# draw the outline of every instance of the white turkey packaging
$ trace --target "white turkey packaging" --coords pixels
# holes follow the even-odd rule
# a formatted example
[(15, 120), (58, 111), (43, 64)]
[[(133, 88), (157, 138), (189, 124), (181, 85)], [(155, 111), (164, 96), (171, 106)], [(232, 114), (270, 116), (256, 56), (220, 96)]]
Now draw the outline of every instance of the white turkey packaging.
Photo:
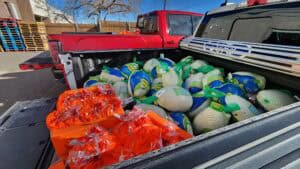
[(162, 83), (164, 87), (173, 86), (180, 86), (182, 85), (182, 81), (181, 77), (179, 77), (173, 68), (170, 68), (169, 71), (163, 74), (162, 75)]
[(204, 76), (204, 74), (202, 73), (196, 73), (198, 74), (194, 74), (187, 78), (184, 84), (184, 87), (192, 93), (196, 93), (202, 90), (202, 80)]
[(296, 100), (288, 91), (276, 90), (261, 90), (257, 95), (257, 100), (258, 102), (265, 110), (270, 111), (274, 110), (281, 107), (294, 103)]
[(143, 68), (145, 72), (150, 73), (151, 73), (152, 69), (158, 65), (160, 64), (158, 59), (154, 58), (153, 58), (149, 60), (144, 64)]
[(210, 107), (207, 108), (201, 112), (197, 114), (193, 121), (193, 126), (195, 130), (194, 131), (198, 134), (205, 132), (209, 132), (209, 131), (223, 127), (227, 125), (228, 124), (231, 117), (232, 116), (228, 113), (226, 113), (220, 109), (221, 110), (216, 110), (219, 108), (213, 108), (212, 104), (214, 104), (214, 107), (221, 107), (223, 106), (217, 103), (213, 102), (212, 102)]
[(118, 81), (120, 82), (116, 82), (113, 86), (114, 89), (117, 96), (122, 100), (129, 98), (129, 95), (127, 87), (127, 83), (123, 81)]
[(259, 112), (254, 105), (253, 106), (250, 102), (243, 98), (239, 96), (235, 95), (227, 95), (225, 98), (226, 105), (227, 104), (237, 104), (239, 108), (238, 110), (232, 111), (232, 114), (234, 118), (238, 121), (241, 121), (250, 118), (259, 114)]
[(215, 69), (211, 71), (204, 75), (202, 82), (203, 80), (203, 87), (212, 87), (212, 88), (221, 86), (224, 82), (223, 74), (220, 69)]
[(172, 122), (172, 118), (166, 113), (166, 111), (158, 106), (147, 104), (138, 104), (135, 106), (141, 109), (146, 112), (149, 111), (153, 111), (158, 114), (162, 117), (168, 120), (171, 120)]
[(157, 98), (157, 102), (159, 105), (160, 106), (170, 111), (175, 112), (185, 112), (189, 110), (192, 107), (193, 101), (191, 94), (185, 89), (181, 87), (173, 86), (169, 87), (167, 87), (163, 88), (156, 93), (155, 95)]
[(205, 95), (204, 91), (199, 91), (201, 92), (198, 92), (192, 95), (193, 99), (193, 104), (191, 109), (189, 113), (188, 114), (188, 115), (190, 118), (194, 118), (197, 114), (201, 112), (210, 105), (210, 99), (206, 98)]

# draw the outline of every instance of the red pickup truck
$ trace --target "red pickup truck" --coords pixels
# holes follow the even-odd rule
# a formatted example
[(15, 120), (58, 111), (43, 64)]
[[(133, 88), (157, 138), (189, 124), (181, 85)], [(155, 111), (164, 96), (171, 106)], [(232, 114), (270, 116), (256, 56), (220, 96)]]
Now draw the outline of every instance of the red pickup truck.
[[(136, 50), (167, 49), (178, 48), (180, 40), (187, 36), (191, 36), (197, 27), (200, 20), (203, 15), (198, 13), (180, 11), (160, 10), (137, 16), (137, 27), (140, 33), (129, 35), (124, 35), (109, 33), (66, 33), (49, 35), (49, 43), (52, 60), (46, 56), (44, 56), (32, 59), (20, 65), (20, 68), (24, 70), (29, 69), (33, 69), (37, 70), (39, 69), (53, 67), (53, 71), (56, 78), (61, 78), (64, 73), (65, 79), (70, 88), (76, 88), (76, 86), (70, 82), (63, 69), (62, 60), (58, 55), (63, 54), (80, 53), (115, 52)], [(95, 65), (94, 60), (86, 60), (88, 63), (82, 63), (88, 67), (92, 67)], [(80, 70), (83, 75), (85, 70)]]

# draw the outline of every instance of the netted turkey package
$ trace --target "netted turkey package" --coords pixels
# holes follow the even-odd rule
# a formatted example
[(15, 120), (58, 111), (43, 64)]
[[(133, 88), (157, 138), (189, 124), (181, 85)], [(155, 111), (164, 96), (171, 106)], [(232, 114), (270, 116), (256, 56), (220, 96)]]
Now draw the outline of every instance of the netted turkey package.
[(118, 68), (114, 68), (104, 67), (100, 75), (91, 77), (85, 82), (84, 87), (103, 85), (108, 83), (113, 85), (117, 96), (123, 100), (132, 97), (139, 104), (146, 104), (156, 106), (163, 109), (168, 117), (163, 117), (171, 119), (182, 128), (191, 133), (198, 134), (210, 131), (238, 121), (241, 121), (262, 113), (276, 109), (283, 106), (288, 105), (297, 101), (294, 95), (289, 91), (282, 88), (272, 88), (266, 89), (267, 80), (264, 76), (250, 72), (226, 72), (223, 68), (217, 67), (199, 59), (195, 59), (191, 56), (187, 56), (176, 63), (168, 58), (152, 58), (144, 63), (138, 62), (135, 59), (132, 63), (128, 63)]
[(93, 169), (113, 164), (136, 156), (142, 154), (173, 144), (192, 137), (192, 135), (182, 129), (172, 122), (161, 117), (159, 111), (143, 110), (137, 106), (125, 114), (120, 99), (116, 97), (115, 93), (110, 84), (103, 84), (100, 86), (95, 86), (87, 88), (66, 91), (59, 96), (57, 103), (56, 110), (52, 112), (47, 116), (46, 123), (50, 131), (51, 140), (56, 152), (56, 154), (63, 164), (63, 168), (88, 168)]
[(95, 124), (72, 127), (62, 130), (55, 130), (51, 131), (51, 136), (54, 147), (58, 156), (59, 156), (61, 165), (54, 164), (51, 168), (58, 168), (65, 169), (63, 168), (80, 169), (95, 169), (114, 164), (157, 149), (191, 138), (192, 135), (181, 129), (176, 124), (161, 117), (156, 112), (150, 111), (144, 111), (137, 107), (126, 114), (119, 117), (114, 117), (119, 121), (108, 127), (101, 124), (93, 123)]
[(59, 96), (56, 106), (56, 110), (48, 115), (46, 121), (47, 125), (50, 130), (61, 129), (95, 123), (105, 123), (109, 117), (114, 116), (118, 116), (124, 114), (124, 111), (122, 107), (122, 103), (119, 98), (117, 98), (111, 85), (105, 83), (105, 85), (75, 90), (70, 90), (65, 92)]
[(71, 147), (65, 164), (71, 168), (92, 168), (90, 169), (98, 168), (116, 163), (151, 151), (159, 149), (163, 147), (193, 137), (172, 123), (159, 117), (156, 113), (149, 111), (146, 113), (135, 108), (126, 115), (122, 117), (120, 123), (109, 130), (105, 130), (99, 126), (95, 126), (88, 131), (86, 135), (78, 139), (74, 139), (69, 142)]

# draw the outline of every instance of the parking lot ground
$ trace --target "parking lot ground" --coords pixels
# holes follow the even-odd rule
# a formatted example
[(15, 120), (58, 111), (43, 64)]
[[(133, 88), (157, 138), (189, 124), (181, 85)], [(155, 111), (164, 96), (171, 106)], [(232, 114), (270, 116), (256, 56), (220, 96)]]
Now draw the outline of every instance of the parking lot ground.
[(11, 106), (17, 101), (31, 100), (34, 99), (52, 97), (56, 97), (65, 90), (65, 85), (55, 79), (52, 74), (50, 69), (46, 69), (35, 71), (24, 71), (19, 69), (18, 65), (23, 62), (35, 56), (41, 52), (4, 52), (0, 54), (0, 115), (2, 114)]

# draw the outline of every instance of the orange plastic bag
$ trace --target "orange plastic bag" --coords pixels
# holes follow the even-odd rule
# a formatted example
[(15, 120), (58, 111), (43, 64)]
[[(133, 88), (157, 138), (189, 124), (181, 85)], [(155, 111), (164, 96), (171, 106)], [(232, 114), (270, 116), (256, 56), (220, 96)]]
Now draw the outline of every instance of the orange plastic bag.
[(60, 95), (57, 104), (57, 110), (52, 112), (47, 116), (46, 123), (51, 135), (51, 139), (57, 154), (59, 158), (66, 158), (69, 150), (68, 142), (72, 139), (76, 139), (84, 136), (90, 129), (90, 124), (101, 124), (101, 126), (106, 128), (110, 128), (119, 123), (118, 117), (124, 113), (121, 102), (115, 95), (110, 85), (105, 85), (102, 87), (96, 87), (98, 86), (83, 89), (71, 90), (67, 91)]
[(104, 129), (99, 126), (94, 126), (96, 127), (91, 128), (85, 136), (78, 139), (74, 139), (69, 142), (69, 145), (72, 146), (68, 154), (68, 159), (67, 157), (66, 163), (70, 168), (75, 169), (82, 169), (80, 168), (89, 169), (93, 169), (99, 166), (104, 166), (109, 165), (115, 163), (119, 161), (120, 153), (121, 148), (116, 137)]
[(54, 130), (50, 133), (51, 135), (51, 140), (56, 152), (57, 156), (61, 159), (65, 159), (68, 155), (68, 153), (71, 147), (69, 144), (70, 141), (74, 139), (78, 139), (85, 136), (94, 126), (95, 125), (86, 125), (82, 126), (75, 126), (63, 129), (58, 130)]
[(174, 123), (163, 118), (156, 113), (151, 111), (150, 111), (146, 113), (148, 114), (147, 115), (151, 120), (153, 124), (161, 128), (162, 130), (162, 137), (164, 145), (165, 146), (171, 145), (181, 141), (184, 140), (188, 139), (192, 137), (192, 135), (187, 132), (184, 130), (183, 130)]
[(163, 147), (162, 140), (162, 129), (159, 127), (153, 124), (151, 120), (145, 112), (136, 109), (121, 117), (121, 123), (113, 128), (112, 132), (120, 141), (122, 148), (122, 159), (126, 160), (131, 158)]
[[(80, 168), (89, 169), (98, 168), (94, 166), (104, 166), (112, 164), (118, 162), (121, 155), (121, 150), (119, 142), (116, 137), (107, 130), (103, 128), (98, 125), (88, 125), (84, 126), (78, 126), (69, 128), (62, 132), (62, 130), (54, 130), (54, 137), (52, 137), (52, 142), (56, 151), (57, 156), (67, 165), (71, 168), (78, 169), (76, 168)], [(55, 164), (53, 167), (61, 168), (61, 164)]]
[[(95, 169), (110, 165), (155, 150), (162, 148), (164, 146), (184, 140), (193, 136), (181, 129), (171, 122), (164, 119), (155, 113), (150, 111), (146, 113), (137, 109), (135, 109), (126, 115), (123, 115), (120, 119), (120, 123), (110, 130), (106, 130), (112, 135), (107, 134), (108, 138), (102, 137), (98, 137), (102, 140), (106, 140), (105, 143), (110, 143), (110, 146), (95, 146), (94, 141), (83, 144), (77, 144), (80, 146), (75, 146), (70, 148), (66, 164), (72, 169)], [(89, 134), (78, 140), (88, 140), (94, 137), (99, 130), (93, 130), (94, 134), (89, 133)], [(99, 148), (98, 153), (94, 153), (98, 147)], [(71, 144), (74, 141), (70, 141)], [(168, 140), (173, 139), (175, 140)]]
[(61, 161), (58, 161), (54, 163), (50, 166), (49, 167), (48, 169), (65, 169), (65, 163), (64, 162), (60, 160)]
[(192, 137), (193, 136), (180, 128), (175, 124), (163, 118), (154, 112), (150, 111), (146, 112), (146, 113), (141, 110), (135, 108), (127, 114), (120, 117), (118, 122), (114, 127), (104, 129), (101, 125), (94, 125), (71, 127), (64, 132), (60, 133), (61, 130), (54, 131), (52, 134), (53, 143), (61, 143), (61, 145), (54, 144), (57, 153), (65, 157), (63, 158), (66, 165), (71, 169), (95, 169), (110, 165), (155, 150), (159, 149), (163, 147)]
[(114, 125), (114, 118), (109, 119), (114, 116), (119, 116), (124, 114), (121, 101), (115, 95), (111, 86), (109, 85), (105, 85), (102, 87), (96, 86), (88, 88), (72, 90), (67, 91), (60, 95), (57, 102), (57, 110), (50, 113), (47, 117), (46, 122), (47, 126), (51, 131), (56, 129), (60, 129), (67, 128), (71, 126), (77, 126), (95, 123), (102, 123), (108, 127)]

